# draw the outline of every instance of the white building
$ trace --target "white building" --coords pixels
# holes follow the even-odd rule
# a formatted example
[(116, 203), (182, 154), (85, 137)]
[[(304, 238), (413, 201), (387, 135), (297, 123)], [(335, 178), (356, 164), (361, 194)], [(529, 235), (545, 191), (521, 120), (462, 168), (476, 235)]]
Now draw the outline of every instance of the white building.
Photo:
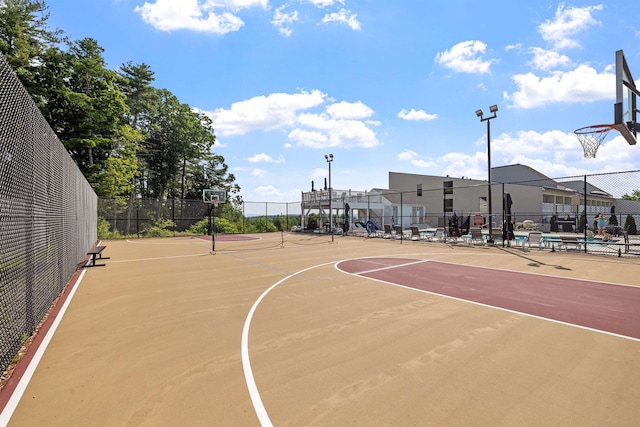
[[(342, 225), (347, 210), (351, 229), (354, 220), (364, 222), (371, 220), (380, 228), (385, 224), (395, 223), (405, 228), (416, 225), (422, 228), (447, 226), (450, 218), (455, 214), (459, 218), (471, 220), (469, 225), (486, 225), (489, 219), (488, 184), (486, 180), (478, 180), (462, 177), (438, 176), (389, 172), (389, 188), (358, 192), (333, 190), (331, 207), (335, 225)], [(493, 227), (501, 228), (506, 210), (502, 196), (508, 193), (512, 202), (511, 209), (512, 221), (518, 224), (528, 220), (534, 223), (543, 231), (555, 231), (556, 223), (561, 231), (576, 231), (579, 216), (585, 212), (585, 201), (583, 195), (586, 185), (587, 199), (587, 224), (591, 224), (597, 213), (610, 214), (612, 207), (629, 202), (615, 199), (612, 195), (592, 185), (579, 180), (558, 182), (527, 166), (518, 164), (492, 168), (491, 207)], [(302, 194), (303, 222), (313, 213), (327, 221), (329, 217), (329, 192), (320, 190)], [(633, 206), (634, 212), (638, 211), (638, 202), (632, 202)]]

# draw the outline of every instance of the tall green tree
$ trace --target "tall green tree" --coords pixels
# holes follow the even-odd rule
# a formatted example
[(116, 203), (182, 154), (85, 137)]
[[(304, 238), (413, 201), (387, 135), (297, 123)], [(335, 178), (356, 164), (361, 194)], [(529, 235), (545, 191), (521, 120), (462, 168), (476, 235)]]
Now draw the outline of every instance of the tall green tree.
[(211, 119), (208, 116), (194, 112), (188, 106), (184, 105), (181, 117), (181, 136), (183, 143), (179, 188), (175, 188), (174, 195), (179, 198), (184, 199), (189, 190), (188, 185), (188, 175), (194, 165), (197, 165), (211, 158), (211, 149), (215, 142), (215, 137)]
[(127, 108), (124, 96), (115, 83), (117, 76), (115, 72), (105, 68), (103, 49), (94, 39), (87, 38), (73, 43), (70, 48), (68, 57), (70, 74), (67, 80), (67, 86), (63, 97), (59, 100), (64, 104), (57, 111), (56, 123), (60, 138), (82, 171), (88, 175), (95, 164), (110, 157), (113, 140), (122, 125)]
[(7, 60), (28, 92), (39, 101), (42, 96), (41, 91), (37, 83), (37, 75), (46, 65), (43, 56), (46, 51), (62, 40), (63, 34), (61, 30), (49, 30), (48, 25), (49, 13), (47, 4), (42, 0), (0, 0), (0, 50)]
[(144, 143), (142, 155), (145, 163), (145, 168), (143, 182), (147, 185), (143, 190), (146, 196), (163, 199), (168, 197), (175, 198), (185, 198), (191, 190), (193, 181), (191, 175), (194, 168), (211, 158), (211, 149), (216, 140), (211, 120), (207, 117), (193, 111), (189, 105), (180, 103), (176, 96), (167, 90), (157, 90), (159, 103), (153, 110), (145, 130), (147, 137)]
[(129, 109), (128, 120), (130, 125), (135, 129), (142, 128), (147, 125), (158, 102), (158, 91), (151, 85), (154, 80), (154, 73), (149, 65), (144, 63), (140, 64), (134, 64), (130, 61), (121, 66), (118, 72), (118, 85), (121, 91), (126, 96), (126, 103)]
[(193, 166), (189, 179), (188, 190), (185, 195), (185, 198), (196, 199), (202, 197), (202, 190), (212, 188), (222, 188), (226, 190), (231, 202), (238, 205), (241, 201), (239, 197), (240, 188), (236, 181), (234, 174), (229, 172), (229, 167), (225, 162), (225, 158), (220, 155), (212, 155), (208, 160), (199, 163)]
[(167, 89), (157, 90), (157, 104), (145, 130), (146, 139), (143, 145), (142, 155), (145, 163), (145, 181), (144, 195), (148, 197), (163, 199), (167, 197), (170, 184), (178, 174), (183, 148), (181, 148), (179, 115), (182, 107), (178, 99)]
[(112, 148), (109, 157), (94, 167), (94, 172), (88, 177), (93, 187), (98, 194), (105, 197), (112, 198), (127, 196), (133, 191), (135, 184), (135, 179), (138, 175), (140, 166), (137, 155), (140, 143), (145, 139), (142, 133), (128, 125), (125, 125), (120, 128), (112, 141)]

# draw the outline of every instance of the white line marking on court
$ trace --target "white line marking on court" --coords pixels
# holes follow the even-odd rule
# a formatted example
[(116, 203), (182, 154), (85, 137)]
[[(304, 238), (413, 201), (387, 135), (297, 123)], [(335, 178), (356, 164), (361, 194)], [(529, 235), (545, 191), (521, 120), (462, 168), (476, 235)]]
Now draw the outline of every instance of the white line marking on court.
[[(551, 322), (563, 325), (616, 337), (630, 340), (640, 342), (640, 339), (607, 331), (597, 329), (553, 319), (501, 307), (478, 302), (461, 298), (435, 292), (412, 287), (384, 280), (361, 275), (361, 273), (351, 273), (338, 268), (338, 270), (350, 275), (371, 280), (390, 285), (410, 290), (428, 294), (462, 302), (476, 305), (488, 308), (495, 309), (524, 316)], [(558, 276), (549, 276), (553, 278)]]
[(264, 406), (259, 393), (251, 367), (248, 345), (248, 341), (250, 325), (254, 314), (261, 301), (265, 298), (268, 293), (287, 280), (312, 269), (326, 265), (335, 264), (336, 260), (326, 263), (312, 266), (291, 274), (277, 282), (262, 293), (259, 298), (255, 301), (248, 314), (244, 324), (241, 343), (241, 352), (242, 364), (246, 383), (255, 411), (260, 423), (264, 427), (272, 427), (273, 425)]
[[(361, 271), (357, 273), (353, 273), (356, 274), (366, 274), (381, 271), (404, 267), (413, 265), (423, 263), (429, 262), (429, 260), (420, 260), (412, 262), (411, 262), (383, 267), (378, 268), (369, 270)], [(338, 271), (344, 271), (342, 270), (338, 269), (340, 270)]]
[(84, 275), (87, 270), (84, 267), (61, 308), (42, 341), (26, 369), (24, 374), (17, 385), (5, 407), (0, 415), (0, 426), (5, 427), (8, 423), (19, 403), (35, 371), (43, 356), (46, 349), (49, 344), (67, 309), (72, 300), (75, 293), (79, 287)]
[(120, 260), (114, 260), (110, 261), (110, 264), (115, 263), (124, 263), (133, 262), (150, 261), (159, 260), (176, 259), (194, 257), (201, 257), (209, 255), (208, 251), (207, 253), (203, 253), (187, 255), (183, 255), (169, 256), (162, 257), (142, 258), (138, 259)]

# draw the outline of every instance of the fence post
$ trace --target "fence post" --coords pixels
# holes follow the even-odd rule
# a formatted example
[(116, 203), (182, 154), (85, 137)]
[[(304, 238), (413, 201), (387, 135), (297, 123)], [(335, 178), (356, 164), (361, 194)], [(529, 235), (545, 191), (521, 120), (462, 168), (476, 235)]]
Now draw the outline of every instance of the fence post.
[(400, 195), (400, 219), (399, 223), (400, 227), (400, 237), (401, 243), (402, 245), (403, 237), (403, 223), (404, 219), (403, 212), (403, 193), (401, 190)]
[(504, 249), (505, 245), (505, 241), (507, 237), (507, 240), (510, 236), (508, 231), (509, 229), (506, 222), (507, 214), (506, 216), (505, 194), (505, 184), (503, 181), (502, 186), (502, 196), (501, 194), (502, 202), (502, 228), (501, 226), (502, 232), (502, 246)]
[(138, 238), (140, 238), (140, 216), (139, 218), (140, 210), (140, 203), (136, 203), (136, 233)]
[(177, 226), (175, 220), (175, 198), (172, 198), (172, 219), (173, 227), (172, 225), (173, 230), (173, 234), (174, 238), (176, 236), (176, 232)]
[(589, 223), (587, 212), (587, 175), (585, 175), (584, 178), (584, 202), (585, 222), (585, 226), (583, 231), (584, 241), (585, 242), (584, 247), (584, 253), (587, 253), (587, 242)]

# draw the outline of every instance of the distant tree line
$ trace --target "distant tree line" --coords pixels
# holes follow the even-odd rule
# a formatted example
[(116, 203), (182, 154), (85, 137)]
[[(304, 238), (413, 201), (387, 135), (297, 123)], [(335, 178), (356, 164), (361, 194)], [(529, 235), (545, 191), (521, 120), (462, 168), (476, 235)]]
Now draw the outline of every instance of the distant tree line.
[(115, 70), (106, 69), (103, 55), (104, 49), (92, 38), (71, 41), (60, 29), (50, 30), (47, 23), (49, 16), (48, 7), (44, 0), (0, 0), (0, 50), (48, 122), (99, 196), (129, 200), (136, 198), (201, 198), (202, 189), (218, 187), (227, 189), (229, 196), (236, 204), (242, 201), (238, 194), (240, 190), (223, 157), (212, 152), (216, 139), (211, 119), (183, 103), (168, 90), (153, 87), (154, 73), (148, 64), (127, 62)]

